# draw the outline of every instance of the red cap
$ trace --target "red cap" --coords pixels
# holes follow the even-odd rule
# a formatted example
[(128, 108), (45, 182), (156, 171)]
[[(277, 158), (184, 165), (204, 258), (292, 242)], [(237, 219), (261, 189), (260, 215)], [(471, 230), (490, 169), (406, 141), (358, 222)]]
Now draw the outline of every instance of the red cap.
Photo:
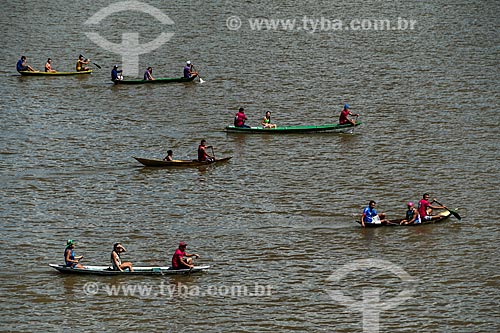
[(180, 242), (179, 245), (179, 247), (187, 246), (187, 243), (183, 242)]

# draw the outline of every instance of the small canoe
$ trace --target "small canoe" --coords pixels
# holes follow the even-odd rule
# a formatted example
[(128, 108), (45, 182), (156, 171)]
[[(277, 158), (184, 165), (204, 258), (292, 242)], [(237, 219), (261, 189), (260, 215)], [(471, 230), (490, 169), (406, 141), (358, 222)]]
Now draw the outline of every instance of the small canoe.
[(76, 268), (66, 267), (65, 265), (53, 264), (49, 264), (49, 266), (64, 274), (98, 275), (179, 275), (197, 273), (210, 269), (210, 266), (195, 266), (191, 269), (184, 269), (174, 270), (167, 266), (163, 267), (159, 266), (145, 267), (134, 267), (133, 273), (127, 270), (123, 271), (114, 270), (109, 266), (84, 266), (84, 268)]
[(19, 73), (23, 76), (63, 76), (76, 75), (91, 74), (93, 70), (89, 70), (87, 71), (64, 72), (50, 72), (34, 71), (36, 72), (28, 71), (20, 71)]
[[(273, 128), (253, 127), (248, 128), (232, 126), (228, 126), (225, 128), (226, 132), (231, 133), (258, 133), (273, 134), (296, 133), (325, 132), (342, 132), (347, 130), (351, 130), (354, 126), (350, 124), (338, 125), (340, 124), (327, 124), (323, 125), (318, 125), (290, 126)], [(356, 126), (361, 125), (361, 122), (356, 122)]]
[[(442, 222), (448, 219), (451, 215), (450, 211), (445, 210), (440, 212), (436, 215), (440, 217), (438, 218), (433, 220), (427, 221), (422, 221), (422, 223), (416, 224), (407, 224), (401, 225), (399, 224), (404, 218), (399, 219), (391, 220), (386, 224), (364, 224), (367, 225), (365, 226), (370, 228), (375, 227), (388, 227), (395, 226), (408, 227), (426, 225), (430, 224), (434, 224)], [(356, 221), (357, 223), (361, 225), (361, 221)]]
[(154, 80), (142, 80), (138, 79), (134, 80), (117, 80), (113, 82), (116, 84), (127, 84), (131, 85), (142, 84), (152, 84), (173, 83), (182, 83), (191, 82), (197, 77), (195, 76), (194, 76), (190, 78), (179, 77), (181, 78), (157, 78)]
[(145, 166), (150, 167), (195, 167), (213, 164), (217, 163), (221, 163), (229, 161), (233, 157), (231, 156), (229, 157), (221, 158), (214, 161), (207, 161), (201, 162), (197, 160), (179, 160), (167, 161), (155, 159), (149, 159), (134, 157), (136, 160)]

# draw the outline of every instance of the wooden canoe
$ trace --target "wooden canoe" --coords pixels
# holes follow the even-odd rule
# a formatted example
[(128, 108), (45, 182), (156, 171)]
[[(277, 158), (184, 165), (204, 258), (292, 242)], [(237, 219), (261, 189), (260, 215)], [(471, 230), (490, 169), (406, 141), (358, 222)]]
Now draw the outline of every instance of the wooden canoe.
[(191, 82), (198, 76), (193, 76), (189, 78), (180, 77), (178, 78), (157, 78), (154, 80), (143, 80), (139, 79), (131, 80), (117, 80), (113, 82), (116, 84), (126, 84), (130, 85), (145, 84), (153, 84), (174, 83), (182, 83)]
[[(445, 210), (438, 213), (439, 218), (437, 219), (432, 220), (428, 221), (422, 221), (422, 223), (416, 224), (406, 224), (402, 225), (398, 224), (405, 218), (395, 219), (396, 220), (391, 220), (386, 224), (365, 224), (365, 226), (369, 228), (378, 227), (390, 227), (395, 226), (408, 227), (426, 225), (430, 224), (434, 224), (442, 222), (448, 219), (451, 215), (450, 211)], [(361, 221), (356, 221), (357, 223), (361, 225)]]
[(191, 269), (184, 269), (174, 270), (167, 266), (135, 267), (133, 273), (127, 270), (123, 271), (114, 270), (109, 266), (84, 266), (84, 268), (76, 268), (66, 267), (65, 265), (53, 264), (49, 264), (49, 266), (64, 274), (98, 275), (182, 275), (202, 272), (210, 268), (210, 266), (195, 266)]
[[(324, 125), (314, 125), (292, 126), (288, 126), (273, 128), (264, 128), (260, 126), (256, 127), (244, 128), (245, 127), (228, 126), (225, 128), (226, 132), (231, 133), (248, 133), (271, 134), (300, 133), (323, 132), (340, 132), (348, 130), (351, 130), (354, 126), (350, 124), (338, 125), (340, 124), (326, 124)], [(356, 122), (356, 126), (361, 125), (361, 122)]]
[(167, 161), (156, 159), (149, 159), (134, 157), (132, 157), (145, 166), (150, 167), (197, 167), (217, 163), (221, 163), (231, 160), (232, 156), (229, 157), (221, 158), (214, 161), (210, 161), (201, 162), (197, 160), (179, 160)]
[(56, 76), (65, 76), (76, 75), (91, 74), (93, 70), (87, 70), (89, 71), (84, 71), (64, 72), (50, 72), (34, 71), (36, 72), (28, 71), (20, 71), (19, 73), (23, 76), (43, 76), (47, 77)]

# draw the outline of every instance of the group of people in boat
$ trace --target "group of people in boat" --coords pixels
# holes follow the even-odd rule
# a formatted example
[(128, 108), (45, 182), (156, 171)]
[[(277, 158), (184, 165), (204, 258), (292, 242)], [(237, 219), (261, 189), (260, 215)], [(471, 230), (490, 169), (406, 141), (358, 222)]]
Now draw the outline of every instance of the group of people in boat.
[[(195, 70), (192, 62), (188, 60), (185, 65), (183, 69), (183, 77), (185, 78), (189, 78), (196, 77), (198, 74)], [(119, 66), (115, 64), (111, 72), (111, 79), (113, 82), (123, 80), (123, 75), (119, 75), (123, 73), (123, 70), (118, 70)], [(143, 78), (143, 80), (147, 81), (148, 80), (156, 80), (153, 76), (153, 69), (150, 65), (144, 73)]]
[[(36, 70), (27, 63), (27, 57), (23, 55), (18, 61), (16, 67), (17, 72), (26, 71), (37, 72), (37, 70)], [(78, 59), (76, 63), (76, 71), (86, 71), (90, 70), (90, 68), (86, 66), (90, 63), (90, 59), (85, 59), (83, 55), (79, 55)], [(48, 58), (47, 62), (45, 63), (44, 70), (46, 72), (56, 72), (56, 70), (52, 68), (52, 59)]]
[[(211, 162), (215, 161), (215, 158), (213, 150), (214, 147), (210, 145), (207, 145), (207, 141), (203, 138), (198, 146), (197, 155), (197, 160), (200, 162)], [(163, 161), (174, 161), (173, 158), (173, 152), (172, 150), (168, 150), (166, 155), (163, 159)], [(212, 149), (212, 154), (211, 154), (206, 150), (208, 149)]]
[[(408, 202), (405, 218), (398, 223), (402, 225), (421, 224), (422, 222), (435, 220), (440, 218), (442, 216), (436, 215), (432, 215), (432, 211), (435, 209), (447, 209), (447, 206), (437, 206), (432, 203), (437, 202), (435, 198), (429, 203), (430, 193), (424, 193), (422, 198), (418, 203), (417, 208), (412, 202)], [(375, 200), (370, 200), (368, 206), (364, 208), (361, 218), (361, 224), (363, 228), (370, 224), (392, 224), (387, 218), (385, 213), (377, 213), (375, 208), (376, 204)]]
[[(170, 269), (178, 270), (179, 269), (190, 269), (194, 267), (194, 263), (193, 258), (201, 258), (197, 253), (192, 254), (186, 253), (187, 243), (183, 242), (180, 242), (172, 257)], [(110, 259), (111, 263), (110, 267), (114, 270), (122, 272), (126, 270), (133, 272), (134, 270), (132, 262), (123, 262), (121, 259), (121, 254), (127, 251), (125, 248), (119, 241), (113, 245)], [(65, 264), (66, 267), (84, 269), (86, 268), (80, 262), (85, 256), (75, 256), (75, 242), (70, 239), (67, 242), (64, 254)]]
[[(350, 106), (346, 103), (344, 105), (339, 117), (339, 124), (341, 125), (350, 124), (355, 127), (357, 121), (348, 117), (351, 116), (357, 117), (361, 114), (357, 113), (354, 113), (349, 110)], [(245, 114), (245, 111), (243, 107), (240, 107), (234, 118), (234, 127), (249, 128), (251, 127), (245, 123), (248, 118)], [(277, 128), (277, 124), (271, 122), (271, 112), (267, 111), (264, 116), (261, 120), (260, 125), (261, 123), (262, 128), (269, 129), (273, 129)]]

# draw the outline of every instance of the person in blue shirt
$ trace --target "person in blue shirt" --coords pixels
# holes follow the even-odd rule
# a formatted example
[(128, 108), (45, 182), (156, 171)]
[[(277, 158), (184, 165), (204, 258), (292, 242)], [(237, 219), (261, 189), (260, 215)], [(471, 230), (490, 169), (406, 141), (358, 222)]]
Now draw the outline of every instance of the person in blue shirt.
[(192, 65), (191, 61), (188, 61), (187, 60), (186, 65), (183, 70), (184, 78), (190, 78), (198, 75), (198, 73), (194, 71), (193, 64)]
[(123, 70), (118, 70), (118, 65), (114, 65), (113, 70), (111, 72), (111, 78), (113, 82), (123, 80), (123, 76), (122, 76), (118, 74), (123, 72)]
[(26, 63), (27, 59), (25, 56), (21, 56), (17, 63), (16, 68), (18, 72), (23, 71), (30, 71), (34, 72), (35, 70), (30, 66)]
[(79, 263), (83, 258), (83, 256), (75, 257), (75, 255), (74, 251), (75, 245), (73, 240), (68, 240), (64, 254), (65, 258), (65, 263), (66, 267), (77, 268), (84, 268), (84, 266)]
[(148, 67), (144, 74), (144, 76), (143, 80), (154, 80), (153, 76), (152, 75), (152, 71), (153, 71), (152, 67)]
[(361, 220), (362, 227), (366, 227), (366, 224), (385, 224), (389, 223), (385, 219), (385, 214), (381, 213), (382, 214), (378, 214), (375, 209), (376, 203), (375, 201), (371, 200), (366, 208), (364, 208)]

